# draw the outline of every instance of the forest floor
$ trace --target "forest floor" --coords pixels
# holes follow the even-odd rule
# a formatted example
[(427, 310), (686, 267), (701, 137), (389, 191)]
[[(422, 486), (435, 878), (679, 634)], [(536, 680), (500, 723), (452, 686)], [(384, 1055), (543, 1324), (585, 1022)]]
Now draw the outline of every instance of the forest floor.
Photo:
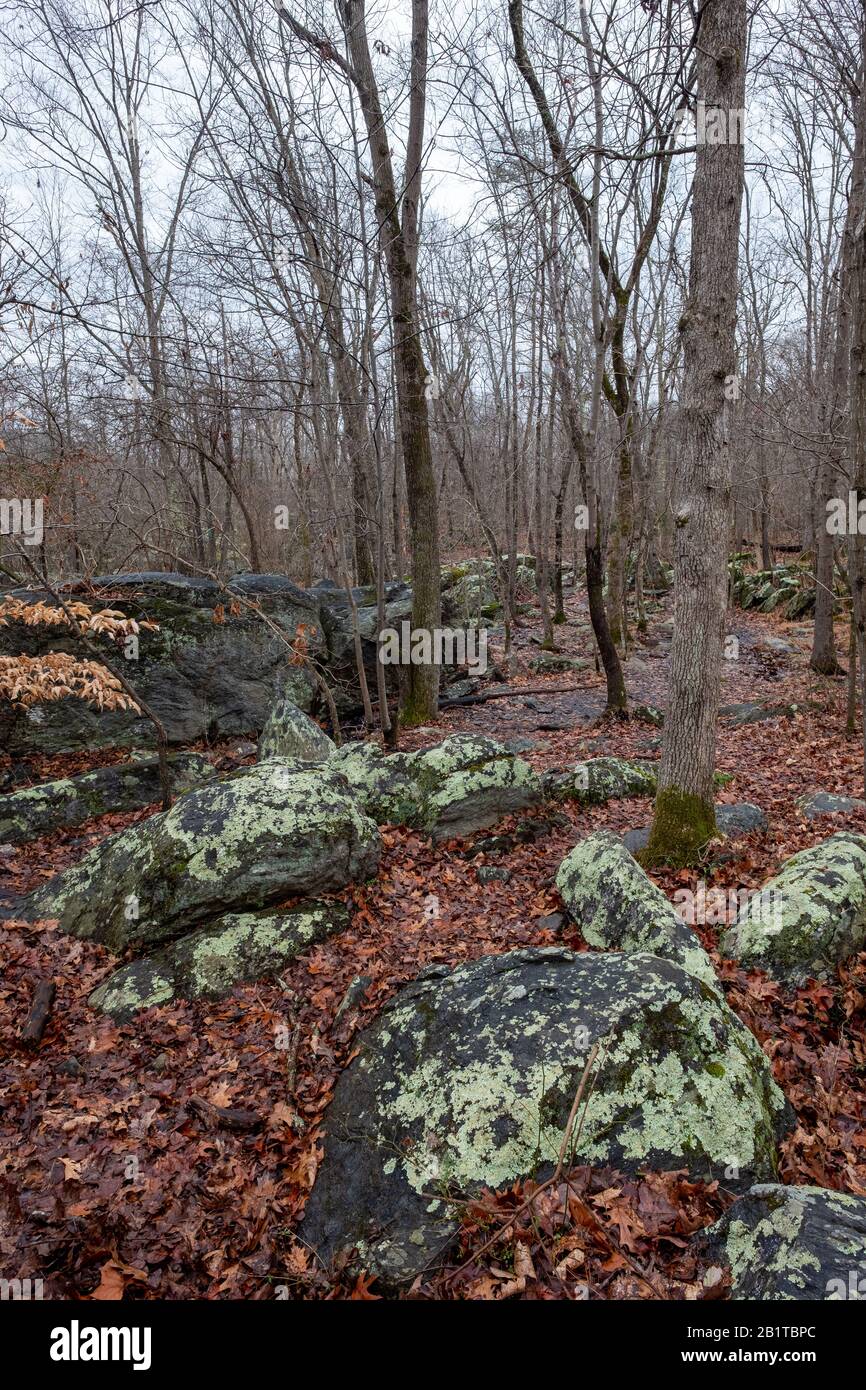
[[(577, 928), (551, 932), (541, 920), (561, 908), (553, 876), (575, 841), (600, 827), (619, 831), (648, 824), (652, 806), (638, 798), (589, 808), (566, 802), (538, 840), (514, 844), (504, 855), (469, 857), (473, 841), (436, 845), (408, 829), (387, 829), (377, 880), (341, 895), (355, 907), (352, 926), (295, 961), (277, 982), (244, 987), (218, 1003), (173, 1004), (121, 1027), (89, 1010), (86, 997), (114, 965), (105, 949), (13, 920), (1, 925), (0, 1120), (0, 1267), (44, 1279), (46, 1298), (377, 1298), (383, 1293), (362, 1274), (322, 1270), (303, 1242), (302, 1212), (322, 1154), (321, 1123), (338, 1075), (355, 1053), (358, 1033), (402, 985), (431, 963), (448, 965), (517, 947), (561, 944), (586, 950)], [(530, 1181), (468, 1206), (453, 1262), (412, 1285), (413, 1298), (724, 1298), (727, 1279), (702, 1267), (691, 1236), (717, 1218), (734, 1197), (723, 1185), (689, 1182), (682, 1172), (629, 1177), (608, 1169), (575, 1169), (528, 1204)], [(700, 870), (655, 876), (667, 893), (704, 882), (733, 890), (758, 886), (790, 855), (845, 827), (866, 831), (864, 812), (805, 820), (796, 798), (818, 790), (862, 796), (861, 750), (845, 733), (845, 681), (816, 678), (808, 669), (809, 627), (733, 611), (729, 630), (740, 639), (739, 660), (725, 662), (720, 702), (797, 703), (803, 712), (735, 728), (720, 720), (717, 767), (733, 776), (718, 799), (754, 802), (768, 814), (770, 828), (729, 846), (712, 845)], [(700, 929), (733, 1007), (758, 1037), (798, 1118), (781, 1149), (781, 1179), (866, 1194), (866, 952), (839, 970), (836, 981), (791, 991), (718, 959), (718, 927)], [(407, 734), (400, 746), (421, 748), (459, 730), (534, 741), (522, 755), (540, 769), (604, 754), (658, 757), (660, 731), (643, 722), (604, 723), (602, 677), (529, 674), (540, 631), (537, 615), (519, 629), (513, 686), (580, 686), (579, 693), (515, 697), (444, 712), (436, 727)], [(154, 813), (152, 808), (100, 819), (3, 854), (0, 865), (7, 892), (25, 893), (109, 834)], [(661, 603), (626, 665), (631, 703), (666, 704), (670, 611)], [(41, 1047), (29, 1054), (17, 1039), (38, 979), (56, 982), (57, 1001)], [(223, 1129), (190, 1104), (195, 1099), (257, 1112), (257, 1127), (240, 1134)], [(588, 656), (584, 605), (574, 596), (556, 639), (567, 654)], [(113, 760), (103, 754), (36, 760), (29, 775), (40, 780)], [(486, 862), (507, 866), (511, 880), (479, 885), (475, 869)], [(369, 981), (360, 999), (337, 1015), (349, 985), (360, 975)], [(297, 1044), (287, 1051), (275, 1039), (285, 1029)], [(231, 766), (233, 740), (219, 750)], [(523, 815), (548, 819), (550, 806)]]

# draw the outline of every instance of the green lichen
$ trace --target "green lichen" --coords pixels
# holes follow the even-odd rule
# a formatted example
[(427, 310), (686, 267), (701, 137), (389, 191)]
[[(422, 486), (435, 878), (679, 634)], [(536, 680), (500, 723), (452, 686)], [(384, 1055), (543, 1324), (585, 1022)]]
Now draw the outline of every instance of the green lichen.
[(749, 900), (734, 925), (722, 937), (722, 953), (791, 981), (831, 974), (838, 963), (861, 949), (866, 941), (866, 837), (842, 831), (822, 843), (789, 858), (778, 875)]

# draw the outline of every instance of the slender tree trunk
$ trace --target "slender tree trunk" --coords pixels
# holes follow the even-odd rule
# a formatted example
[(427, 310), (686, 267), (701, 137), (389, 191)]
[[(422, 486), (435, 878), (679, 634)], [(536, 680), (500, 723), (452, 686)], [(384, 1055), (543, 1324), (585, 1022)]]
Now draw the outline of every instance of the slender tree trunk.
[[(689, 300), (682, 323), (685, 369), (685, 451), (676, 519), (674, 630), (671, 655), (671, 685), (655, 814), (644, 863), (689, 863), (715, 832), (713, 790), (718, 696), (727, 601), (727, 545), (731, 491), (730, 426), (726, 384), (735, 377), (739, 231), (744, 178), (744, 147), (735, 136), (729, 144), (698, 144), (693, 189)], [(697, 96), (710, 108), (721, 109), (736, 128), (735, 114), (744, 108), (747, 28), (746, 0), (708, 0), (701, 11), (697, 43)]]

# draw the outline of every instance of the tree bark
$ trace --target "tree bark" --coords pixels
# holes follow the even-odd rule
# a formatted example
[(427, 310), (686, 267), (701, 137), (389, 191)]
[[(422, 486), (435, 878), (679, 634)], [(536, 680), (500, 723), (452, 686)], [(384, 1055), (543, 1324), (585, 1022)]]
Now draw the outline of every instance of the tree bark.
[[(720, 675), (727, 602), (727, 549), (731, 487), (728, 383), (735, 379), (739, 232), (744, 179), (744, 146), (736, 135), (726, 144), (698, 144), (692, 196), (692, 231), (688, 305), (681, 324), (685, 367), (685, 451), (676, 521), (674, 627), (671, 655), (671, 682), (658, 791), (649, 842), (641, 858), (645, 864), (667, 863), (681, 866), (691, 862), (715, 832), (713, 782)], [(727, 114), (729, 130), (738, 126), (733, 114), (745, 106), (747, 21), (745, 0), (708, 0), (701, 11), (697, 41), (697, 98)]]

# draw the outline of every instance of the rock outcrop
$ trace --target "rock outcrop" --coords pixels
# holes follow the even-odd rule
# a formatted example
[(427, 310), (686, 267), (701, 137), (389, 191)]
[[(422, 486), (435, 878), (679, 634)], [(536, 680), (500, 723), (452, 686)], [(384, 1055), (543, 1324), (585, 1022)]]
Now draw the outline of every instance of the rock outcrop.
[[(132, 761), (99, 768), (80, 775), (23, 788), (0, 797), (0, 843), (19, 844), (41, 836), (59, 827), (73, 827), (99, 815), (144, 807), (160, 799), (161, 793), (158, 758), (147, 756)], [(179, 795), (215, 775), (213, 766), (204, 756), (192, 753), (177, 753), (168, 755), (173, 795)]]

